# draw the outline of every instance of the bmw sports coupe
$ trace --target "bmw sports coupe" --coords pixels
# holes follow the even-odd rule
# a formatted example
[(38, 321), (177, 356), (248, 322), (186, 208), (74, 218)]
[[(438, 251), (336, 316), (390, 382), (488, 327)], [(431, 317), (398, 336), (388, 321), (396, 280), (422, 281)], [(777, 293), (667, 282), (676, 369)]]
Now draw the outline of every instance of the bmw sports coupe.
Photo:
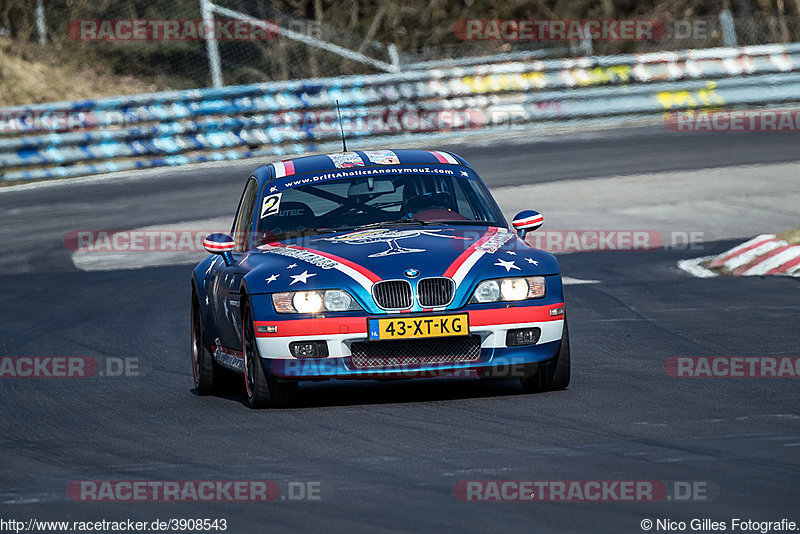
[(299, 380), (425, 378), (468, 375), (484, 378), (519, 378), (526, 392), (567, 388), (570, 378), (569, 340), (559, 265), (553, 255), (530, 246), (523, 238), (542, 224), (542, 215), (530, 209), (517, 214), (510, 227), (483, 181), (463, 157), (435, 150), (372, 150), (301, 157), (258, 167), (247, 180), (230, 233), (210, 234), (203, 243), (211, 255), (194, 268), (191, 283), (191, 348), (194, 385), (199, 394), (213, 393), (235, 374), (242, 376), (250, 406), (290, 406), (297, 398)]

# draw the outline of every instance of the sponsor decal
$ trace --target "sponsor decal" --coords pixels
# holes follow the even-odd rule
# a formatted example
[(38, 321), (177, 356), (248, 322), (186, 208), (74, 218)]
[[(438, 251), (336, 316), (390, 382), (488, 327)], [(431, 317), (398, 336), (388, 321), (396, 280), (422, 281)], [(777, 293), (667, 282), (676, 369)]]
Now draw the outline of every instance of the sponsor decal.
[(393, 151), (389, 150), (378, 150), (374, 151), (367, 151), (363, 152), (367, 155), (368, 160), (372, 163), (384, 165), (399, 164), (400, 162), (398, 157)]
[(514, 238), (514, 234), (505, 228), (501, 228), (486, 241), (480, 244), (477, 248), (482, 251), (487, 253), (494, 254), (507, 242)]
[(428, 230), (423, 230), (419, 229), (411, 230), (379, 229), (372, 229), (354, 232), (330, 238), (321, 239), (330, 242), (345, 243), (355, 245), (366, 245), (378, 243), (385, 243), (389, 248), (384, 251), (367, 256), (372, 258), (400, 254), (426, 252), (426, 249), (403, 247), (396, 242), (400, 240), (414, 238), (422, 236), (437, 237), (453, 239), (464, 239), (456, 236), (446, 235), (440, 234), (444, 229)]
[(282, 193), (278, 193), (264, 197), (262, 204), (261, 213), (260, 218), (264, 218), (270, 216), (279, 214), (280, 210), (280, 204)]
[(281, 210), (279, 214), (282, 217), (289, 217), (302, 216), (305, 214), (306, 210), (302, 208), (298, 208), (294, 209), (289, 209)]
[[(434, 166), (420, 165), (409, 165), (411, 166), (396, 167), (390, 166), (359, 169), (342, 170), (333, 172), (327, 172), (286, 182), (277, 186), (273, 186), (270, 191), (281, 189), (286, 189), (298, 186), (315, 184), (331, 180), (386, 175), (421, 174), (436, 174), (455, 175), (455, 171), (451, 169)], [(468, 178), (473, 178), (467, 174)]]
[[(258, 249), (266, 252), (280, 255), (304, 261), (322, 269), (332, 269), (337, 267), (338, 262), (316, 253), (308, 250), (284, 246), (262, 245)], [(287, 268), (295, 268), (297, 264), (290, 264)]]
[(354, 152), (344, 152), (342, 153), (337, 153), (329, 154), (328, 156), (331, 160), (336, 168), (348, 168), (364, 166), (364, 162), (358, 154)]
[(229, 368), (234, 368), (240, 370), (244, 370), (243, 352), (227, 348), (222, 345), (220, 339), (216, 337), (213, 347), (213, 356), (215, 360)]

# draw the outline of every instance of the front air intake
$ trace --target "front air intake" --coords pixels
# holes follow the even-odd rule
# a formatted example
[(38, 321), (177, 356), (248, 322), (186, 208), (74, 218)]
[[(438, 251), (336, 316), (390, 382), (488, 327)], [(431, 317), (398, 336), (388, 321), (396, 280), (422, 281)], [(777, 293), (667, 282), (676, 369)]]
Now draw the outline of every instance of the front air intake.
[(410, 308), (412, 304), (412, 293), (410, 283), (404, 280), (391, 280), (374, 283), (372, 290), (373, 297), (377, 305), (382, 308), (388, 310), (402, 310)]
[(419, 280), (417, 287), (417, 297), (420, 305), (424, 307), (439, 307), (448, 305), (451, 301), (453, 297), (455, 284), (451, 278), (437, 277), (435, 278), (426, 278)]

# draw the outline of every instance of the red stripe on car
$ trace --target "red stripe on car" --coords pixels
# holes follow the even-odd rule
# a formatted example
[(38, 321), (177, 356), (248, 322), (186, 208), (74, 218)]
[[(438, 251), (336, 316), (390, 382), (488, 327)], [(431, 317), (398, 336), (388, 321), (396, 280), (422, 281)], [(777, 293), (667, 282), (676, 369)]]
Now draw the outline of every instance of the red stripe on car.
[(458, 269), (477, 249), (480, 246), (490, 239), (495, 234), (500, 230), (496, 227), (491, 227), (485, 234), (466, 249), (448, 268), (443, 275), (445, 277), (452, 277)]
[(564, 314), (553, 316), (550, 315), (550, 310), (563, 307), (563, 303), (558, 304), (539, 306), (516, 306), (509, 308), (497, 308), (481, 310), (473, 310), (469, 311), (469, 327), (509, 324), (563, 320)]
[[(306, 336), (320, 336), (346, 334), (367, 334), (367, 317), (335, 317), (333, 318), (318, 318), (277, 321), (255, 321), (254, 323), (257, 337), (283, 337)], [(277, 326), (277, 331), (273, 333), (258, 332), (258, 326)]]

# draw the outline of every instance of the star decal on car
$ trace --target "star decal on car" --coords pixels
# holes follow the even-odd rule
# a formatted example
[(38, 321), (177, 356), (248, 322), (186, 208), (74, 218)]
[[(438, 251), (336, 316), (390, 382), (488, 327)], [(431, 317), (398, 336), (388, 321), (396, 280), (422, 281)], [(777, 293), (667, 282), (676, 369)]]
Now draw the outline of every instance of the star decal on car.
[(313, 277), (311, 276), (316, 276), (316, 273), (309, 273), (306, 269), (304, 272), (298, 275), (290, 275), (292, 281), (289, 285), (293, 285), (298, 282), (307, 283), (308, 278)]
[(297, 265), (298, 264), (294, 263), (289, 265), (288, 264), (287, 269), (291, 269), (297, 267)]
[(266, 281), (268, 284), (277, 279), (280, 275), (276, 274), (274, 274), (267, 278), (266, 277)]
[(527, 262), (536, 266), (538, 266), (539, 262), (530, 258), (525, 258), (525, 259)]
[(507, 261), (500, 259), (493, 265), (500, 266), (506, 268), (507, 272), (510, 272), (511, 269), (521, 270), (520, 267), (516, 266), (514, 261)]

